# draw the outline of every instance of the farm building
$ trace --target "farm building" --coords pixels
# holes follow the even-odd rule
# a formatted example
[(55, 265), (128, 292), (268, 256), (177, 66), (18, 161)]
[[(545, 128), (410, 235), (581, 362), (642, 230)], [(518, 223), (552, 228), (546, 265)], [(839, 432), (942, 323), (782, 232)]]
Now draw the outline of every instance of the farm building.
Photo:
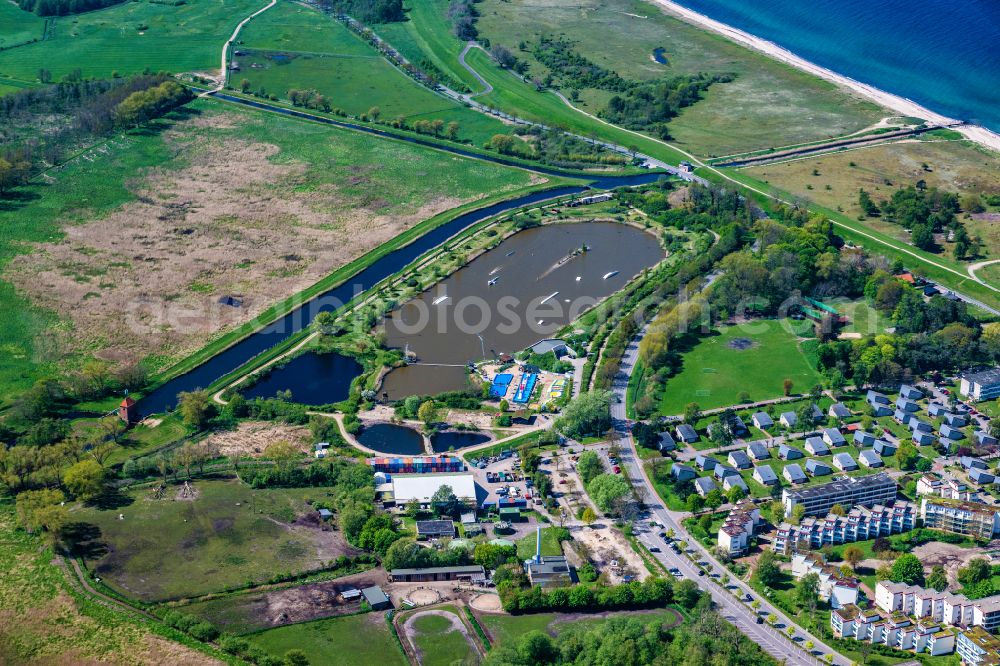
[(363, 596), (373, 610), (382, 610), (392, 607), (389, 598), (379, 586), (373, 586), (360, 590)]
[(464, 566), (392, 569), (389, 573), (391, 582), (421, 582), (455, 580), (482, 580), (485, 576), (485, 569), (479, 565), (468, 565)]

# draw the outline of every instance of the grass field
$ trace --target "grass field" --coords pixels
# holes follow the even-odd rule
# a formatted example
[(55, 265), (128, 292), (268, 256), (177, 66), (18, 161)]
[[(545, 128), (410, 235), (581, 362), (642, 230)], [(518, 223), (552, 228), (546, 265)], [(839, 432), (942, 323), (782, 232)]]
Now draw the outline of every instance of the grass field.
[[(0, 52), (0, 75), (6, 74), (34, 81), (41, 66), (49, 69), (56, 80), (78, 68), (84, 76), (106, 77), (117, 71), (122, 75), (145, 70), (179, 72), (195, 70), (218, 70), (222, 46), (240, 20), (268, 3), (264, 0), (188, 0), (185, 4), (177, 6), (147, 2), (129, 2), (76, 16), (54, 17), (51, 39)], [(0, 19), (0, 39), (7, 35), (9, 22)]]
[(339, 534), (291, 524), (308, 510), (307, 499), (324, 497), (323, 489), (253, 490), (236, 481), (199, 481), (193, 484), (199, 496), (193, 500), (176, 499), (180, 486), (169, 486), (166, 499), (153, 500), (151, 488), (131, 492), (114, 508), (83, 507), (73, 511), (72, 518), (81, 524), (79, 530), (88, 565), (108, 584), (130, 596), (149, 601), (201, 595), (250, 582), (262, 582), (279, 573), (307, 571), (318, 568), (350, 550)]
[(395, 68), (376, 51), (340, 23), (317, 11), (289, 3), (281, 3), (264, 14), (241, 33), (243, 55), (233, 58), (241, 64), (241, 72), (231, 74), (230, 84), (239, 86), (244, 79), (250, 82), (252, 91), (264, 90), (285, 99), (289, 89), (315, 89), (328, 96), (333, 105), (353, 115), (360, 115), (377, 106), (383, 118), (434, 119), (459, 122), (459, 137), (481, 146), (495, 134), (509, 131), (500, 121), (469, 109), (420, 85)]
[(2, 2), (0, 6), (0, 49), (5, 49), (16, 46), (35, 40), (42, 39), (47, 20), (30, 12), (20, 9), (14, 2)]
[(482, 87), (472, 74), (460, 65), (458, 57), (463, 47), (462, 43), (454, 37), (449, 23), (446, 17), (449, 5), (448, 0), (420, 0), (406, 3), (408, 21), (378, 25), (377, 33), (410, 61), (418, 63), (425, 58), (450, 77), (465, 84), (474, 92), (478, 92)]
[[(413, 145), (204, 100), (144, 131), (111, 140), (50, 175), (55, 181), (23, 187), (16, 197), (0, 204), (0, 263), (6, 280), (0, 283), (0, 310), (23, 313), (0, 332), (0, 346), (7, 351), (0, 366), (0, 386), (8, 396), (54, 368), (56, 359), (67, 364), (112, 344), (162, 368), (204, 345), (209, 339), (311, 285), (353, 259), (442, 212), (487, 196), (501, 196), (541, 181), (525, 171), (458, 157)], [(168, 305), (212, 309), (221, 292), (249, 295), (241, 312), (220, 312), (201, 322), (214, 330), (187, 331), (139, 317), (139, 328), (152, 324), (154, 329), (121, 335), (121, 313), (136, 305), (134, 287), (144, 283)], [(112, 230), (123, 225), (133, 230), (124, 236)], [(50, 312), (63, 312), (67, 320), (59, 321)], [(230, 229), (220, 252), (223, 229)], [(178, 223), (190, 231), (176, 234)]]
[[(470, 646), (463, 633), (455, 629), (450, 618), (439, 615), (423, 614), (413, 620), (414, 638), (415, 647), (421, 654), (421, 666), (454, 666), (458, 664), (479, 664), (478, 654), (470, 653)], [(451, 612), (457, 621), (462, 622), (456, 613)]]
[[(887, 198), (896, 190), (924, 179), (929, 186), (960, 193), (1000, 193), (1000, 163), (995, 156), (967, 141), (936, 141), (927, 140), (882, 145), (778, 164), (746, 168), (743, 172), (799, 196), (831, 208), (842, 208), (845, 214), (854, 217), (859, 214), (858, 191), (862, 188), (868, 191), (877, 202)], [(962, 218), (971, 235), (983, 236), (991, 258), (1000, 256), (1000, 232), (994, 222)], [(866, 225), (902, 238), (902, 230), (898, 226), (869, 219)]]
[[(796, 392), (805, 392), (820, 381), (819, 375), (807, 358), (798, 339), (791, 333), (784, 320), (758, 320), (746, 325), (725, 327), (695, 342), (692, 348), (684, 354), (681, 370), (667, 381), (660, 407), (661, 413), (669, 415), (683, 413), (685, 405), (695, 401), (703, 410), (737, 403), (739, 394), (745, 391), (749, 393), (752, 400), (762, 400), (781, 396), (783, 379), (791, 378)], [(732, 348), (731, 343), (748, 339), (753, 346), (743, 350)]]
[[(883, 115), (875, 105), (858, 100), (826, 82), (804, 74), (667, 15), (651, 3), (638, 0), (562, 0), (546, 3), (543, 12), (534, 0), (486, 0), (478, 7), (481, 17), (478, 24), (483, 35), (514, 49), (522, 39), (532, 43), (539, 35), (562, 35), (575, 43), (575, 49), (593, 61), (628, 78), (647, 80), (700, 72), (737, 74), (735, 82), (714, 86), (702, 101), (684, 111), (669, 127), (678, 144), (700, 155), (719, 155), (793, 143), (842, 134), (863, 128)], [(529, 62), (532, 74), (544, 78), (547, 69), (526, 52), (517, 51), (515, 55)], [(586, 109), (594, 114), (607, 95), (583, 95), (590, 104)], [(661, 65), (651, 59), (652, 50), (663, 47), (669, 64)]]
[(251, 636), (250, 640), (279, 659), (290, 649), (300, 649), (305, 652), (310, 664), (328, 664), (332, 666), (354, 666), (359, 663), (359, 655), (364, 655), (364, 663), (392, 666), (404, 666), (409, 663), (399, 648), (382, 613), (374, 612), (354, 616), (327, 619), (272, 629)]
[(141, 663), (204, 664), (212, 662), (209, 657), (175, 641), (180, 638), (179, 634), (151, 624), (133, 622), (122, 614), (91, 602), (77, 593), (70, 585), (65, 570), (55, 563), (52, 552), (37, 535), (30, 535), (15, 527), (13, 503), (0, 503), (0, 566), (4, 572), (0, 582), (0, 617), (0, 664), (52, 663)]

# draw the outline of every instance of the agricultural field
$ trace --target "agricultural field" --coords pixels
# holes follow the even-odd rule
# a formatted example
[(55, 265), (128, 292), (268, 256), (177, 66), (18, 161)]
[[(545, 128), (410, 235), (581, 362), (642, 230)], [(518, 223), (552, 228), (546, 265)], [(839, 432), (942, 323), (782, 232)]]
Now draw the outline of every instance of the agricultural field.
[[(173, 5), (148, 2), (129, 2), (78, 15), (50, 18), (52, 25), (47, 40), (0, 52), (0, 74), (33, 81), (42, 67), (48, 69), (55, 81), (79, 68), (84, 77), (109, 77), (115, 72), (125, 75), (149, 69), (155, 71), (183, 72), (196, 70), (218, 72), (221, 47), (241, 19), (267, 4), (264, 0), (189, 0), (183, 4)], [(0, 16), (0, 40), (23, 31), (21, 16), (34, 16), (21, 11), (16, 21), (5, 21)]]
[[(0, 221), (6, 232), (0, 243), (4, 282), (0, 282), (0, 307), (25, 314), (6, 326), (0, 340), (12, 360), (0, 367), (0, 386), (22, 388), (57, 362), (92, 354), (115, 361), (146, 358), (158, 369), (204, 345), (207, 339), (249, 320), (270, 305), (304, 289), (341, 266), (434, 215), (485, 196), (496, 196), (544, 181), (527, 172), (272, 114), (239, 109), (211, 100), (199, 100), (142, 131), (116, 137), (19, 192), (0, 209)], [(225, 294), (242, 298), (242, 308), (223, 306), (217, 302)]]
[[(702, 101), (689, 108), (669, 124), (676, 144), (705, 157), (798, 143), (861, 130), (886, 114), (876, 106), (858, 99), (828, 83), (802, 73), (690, 25), (641, 0), (594, 0), (545, 2), (543, 12), (537, 0), (487, 0), (478, 6), (480, 34), (514, 49), (517, 56), (529, 62), (531, 74), (544, 78), (546, 69), (528, 53), (515, 50), (520, 40), (531, 42), (541, 35), (561, 35), (575, 43), (575, 49), (587, 58), (630, 79), (647, 80), (701, 72), (737, 74), (734, 82), (714, 85)], [(604, 95), (583, 96), (584, 109), (594, 114), (606, 99)], [(654, 62), (652, 52), (663, 47), (667, 65)]]
[(681, 370), (667, 381), (659, 412), (668, 415), (683, 413), (687, 403), (696, 402), (704, 410), (738, 403), (740, 393), (748, 392), (752, 401), (781, 397), (783, 379), (790, 378), (793, 382), (793, 391), (806, 392), (822, 380), (803, 347), (808, 344), (795, 335), (786, 320), (756, 320), (744, 325), (723, 327), (700, 339), (693, 340), (689, 349), (683, 353)]
[(156, 500), (150, 487), (119, 496), (116, 501), (82, 508), (72, 513), (75, 546), (83, 555), (89, 567), (109, 585), (131, 597), (151, 601), (189, 597), (268, 580), (278, 574), (315, 570), (340, 556), (355, 553), (339, 533), (300, 520), (310, 509), (308, 501), (326, 496), (323, 489), (253, 490), (237, 481), (213, 480), (193, 483), (194, 498), (184, 496), (182, 485), (169, 485), (163, 497)]
[(240, 63), (241, 71), (231, 73), (230, 84), (239, 88), (246, 79), (252, 91), (287, 98), (289, 89), (314, 89), (330, 98), (333, 106), (353, 115), (365, 114), (373, 107), (378, 107), (382, 118), (437, 119), (460, 124), (459, 137), (481, 146), (495, 134), (509, 131), (501, 121), (463, 107), (455, 101), (432, 92), (403, 74), (360, 38), (338, 22), (312, 9), (289, 3), (281, 3), (262, 15), (241, 33), (241, 55), (233, 58)]
[(4, 572), (0, 584), (0, 663), (164, 663), (197, 665), (219, 663), (216, 659), (177, 642), (178, 634), (161, 629), (155, 631), (152, 625), (131, 621), (127, 617), (85, 599), (70, 584), (66, 570), (56, 564), (52, 552), (37, 535), (30, 535), (15, 527), (13, 502), (0, 504), (0, 566)]
[(363, 614), (291, 625), (262, 632), (249, 637), (252, 642), (279, 658), (292, 649), (302, 649), (311, 664), (328, 664), (332, 666), (355, 666), (358, 662), (358, 655), (363, 654), (367, 663), (391, 666), (404, 666), (409, 663), (391, 632), (384, 614), (380, 612), (372, 612)]

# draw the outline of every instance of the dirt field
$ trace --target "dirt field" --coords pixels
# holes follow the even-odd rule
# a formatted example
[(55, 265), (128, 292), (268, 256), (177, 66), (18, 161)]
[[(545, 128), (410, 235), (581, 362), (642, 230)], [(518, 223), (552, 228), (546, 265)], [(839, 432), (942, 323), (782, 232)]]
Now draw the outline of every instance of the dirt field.
[[(39, 245), (11, 262), (5, 276), (34, 302), (70, 319), (76, 332), (67, 336), (70, 351), (90, 350), (99, 357), (121, 362), (150, 357), (163, 364), (200, 348), (215, 335), (253, 318), (272, 304), (299, 291), (417, 223), (474, 197), (456, 196), (441, 187), (432, 192), (408, 191), (394, 178), (386, 185), (378, 147), (367, 154), (357, 145), (353, 164), (338, 152), (360, 140), (329, 134), (304, 137), (288, 132), (287, 146), (281, 133), (254, 118), (226, 113), (207, 114), (178, 122), (161, 136), (172, 158), (135, 176), (126, 184), (137, 199), (95, 219), (65, 229), (65, 238)], [(439, 158), (412, 155), (416, 149), (399, 148), (399, 162), (430, 162)], [(414, 168), (434, 168), (442, 176), (458, 168), (414, 164)], [(453, 191), (460, 192), (480, 182), (471, 175)], [(228, 295), (238, 300), (238, 305), (219, 302)], [(322, 154), (322, 146), (332, 146), (329, 155)]]
[(982, 557), (983, 553), (980, 549), (964, 548), (956, 545), (939, 542), (929, 542), (913, 549), (912, 553), (920, 559), (928, 572), (933, 566), (940, 565), (944, 566), (949, 582), (949, 586), (960, 587), (957, 579), (958, 569), (964, 566), (972, 559), (976, 557)]
[(207, 439), (210, 444), (218, 447), (219, 453), (224, 456), (239, 456), (260, 457), (267, 445), (280, 441), (287, 441), (294, 444), (303, 452), (309, 452), (309, 431), (306, 427), (267, 422), (241, 422), (234, 431), (218, 431), (211, 434)]
[(242, 633), (329, 617), (354, 613), (360, 611), (360, 599), (346, 601), (339, 595), (345, 590), (385, 584), (386, 575), (383, 569), (379, 568), (330, 581), (201, 602), (181, 607), (184, 612), (189, 612), (212, 622), (222, 630)]

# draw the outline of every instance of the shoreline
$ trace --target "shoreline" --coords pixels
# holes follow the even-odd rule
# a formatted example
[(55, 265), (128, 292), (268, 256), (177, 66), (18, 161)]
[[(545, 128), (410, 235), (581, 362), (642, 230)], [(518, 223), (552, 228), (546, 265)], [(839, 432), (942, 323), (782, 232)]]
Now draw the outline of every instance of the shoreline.
[[(916, 102), (861, 82), (811, 62), (787, 49), (777, 44), (721, 22), (678, 4), (671, 0), (649, 0), (652, 4), (686, 22), (723, 36), (731, 41), (795, 68), (836, 84), (872, 101), (883, 107), (900, 115), (917, 117), (938, 125), (948, 125), (964, 122), (932, 111)], [(978, 125), (964, 124), (953, 129), (962, 134), (965, 138), (996, 152), (1000, 152), (1000, 134)]]

